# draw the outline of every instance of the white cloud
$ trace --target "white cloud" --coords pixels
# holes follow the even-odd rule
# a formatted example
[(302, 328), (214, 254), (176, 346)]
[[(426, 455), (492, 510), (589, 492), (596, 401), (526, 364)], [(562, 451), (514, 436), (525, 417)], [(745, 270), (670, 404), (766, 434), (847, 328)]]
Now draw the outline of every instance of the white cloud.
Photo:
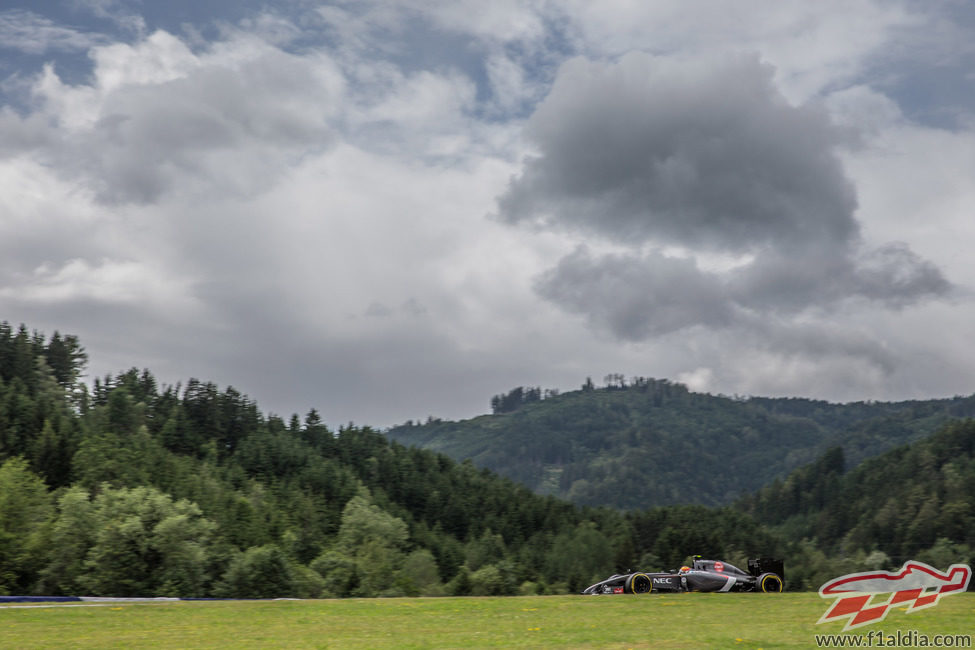
[(154, 310), (164, 312), (178, 307), (185, 297), (187, 287), (171, 283), (161, 269), (154, 269), (134, 260), (119, 260), (103, 259), (93, 263), (83, 259), (72, 259), (59, 266), (44, 264), (35, 269), (26, 282), (15, 288), (7, 287), (0, 289), (0, 296), (26, 302), (53, 303), (68, 301), (103, 303), (144, 304)]
[(215, 186), (226, 192), (246, 194), (267, 184), (295, 156), (330, 145), (332, 122), (341, 107), (344, 80), (334, 64), (324, 57), (300, 58), (250, 38), (221, 44), (199, 56), (170, 34), (157, 32), (134, 46), (118, 44), (93, 50), (95, 66), (91, 85), (65, 86), (49, 65), (35, 87), (35, 94), (60, 138), (37, 152), (58, 170), (76, 177), (108, 202), (150, 202), (179, 185), (179, 192), (212, 193)]
[(105, 41), (105, 38), (98, 34), (87, 33), (73, 28), (57, 24), (51, 20), (34, 12), (19, 10), (0, 11), (0, 48), (17, 50), (30, 54), (42, 54), (54, 51), (80, 52)]
[(143, 17), (130, 11), (125, 0), (72, 0), (73, 4), (89, 11), (97, 17), (108, 20), (116, 24), (121, 29), (139, 35), (145, 34), (146, 24)]
[(882, 3), (875, 0), (833, 0), (812, 3), (801, 0), (766, 0), (744, 4), (710, 0), (639, 3), (617, 0), (595, 4), (579, 0), (573, 0), (567, 9), (584, 51), (618, 56), (634, 50), (668, 55), (679, 54), (697, 56), (705, 52), (712, 56), (758, 52), (777, 69), (777, 81), (790, 101), (803, 101), (838, 84), (845, 85), (858, 77), (878, 53), (891, 45), (891, 39), (919, 23), (922, 18), (898, 3)]
[(489, 3), (479, 2), (475, 0), (439, 0), (435, 2), (420, 1), (411, 3), (415, 10), (426, 12), (435, 23), (445, 28), (468, 34), (500, 41), (533, 41), (545, 36), (544, 16), (545, 3), (537, 0), (500, 0)]
[(453, 73), (441, 74), (425, 71), (410, 75), (390, 71), (381, 90), (381, 96), (355, 113), (352, 118), (357, 126), (367, 134), (371, 145), (387, 150), (393, 149), (407, 152), (411, 155), (452, 156), (462, 155), (471, 146), (467, 128), (468, 114), (474, 103), (475, 89), (469, 79)]
[(877, 241), (882, 238), (910, 243), (912, 249), (922, 256), (937, 260), (950, 280), (970, 286), (971, 264), (970, 242), (975, 241), (975, 222), (971, 217), (971, 207), (975, 202), (975, 178), (968, 172), (975, 164), (975, 128), (951, 130), (925, 126), (913, 123), (895, 114), (892, 119), (878, 119), (878, 128), (861, 146), (844, 154), (844, 165), (857, 180), (860, 207), (858, 213), (866, 239)]

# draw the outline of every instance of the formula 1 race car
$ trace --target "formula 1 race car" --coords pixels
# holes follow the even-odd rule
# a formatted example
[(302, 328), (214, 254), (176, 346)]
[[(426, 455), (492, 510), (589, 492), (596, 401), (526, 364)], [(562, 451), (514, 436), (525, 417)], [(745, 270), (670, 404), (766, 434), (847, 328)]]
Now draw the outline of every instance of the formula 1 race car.
[(784, 581), (783, 561), (769, 558), (748, 559), (748, 573), (726, 562), (695, 558), (691, 567), (684, 566), (677, 572), (655, 573), (636, 572), (614, 575), (586, 588), (581, 594), (644, 594), (654, 592), (684, 592), (688, 591), (707, 592), (753, 592), (776, 593), (783, 591)]

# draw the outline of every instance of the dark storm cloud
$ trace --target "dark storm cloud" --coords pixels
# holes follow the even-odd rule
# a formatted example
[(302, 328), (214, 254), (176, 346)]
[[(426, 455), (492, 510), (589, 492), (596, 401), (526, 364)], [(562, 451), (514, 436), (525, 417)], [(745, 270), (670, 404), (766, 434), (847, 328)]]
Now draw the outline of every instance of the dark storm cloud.
[(846, 299), (857, 298), (876, 301), (889, 308), (899, 308), (915, 302), (923, 297), (945, 295), (952, 287), (936, 266), (916, 255), (904, 243), (890, 243), (875, 249), (858, 250), (854, 256), (842, 250), (810, 248), (804, 251), (776, 250), (766, 251), (752, 263), (728, 274), (727, 285), (736, 302), (760, 312), (775, 311), (782, 313), (796, 313), (810, 306), (828, 307)]
[(921, 258), (910, 250), (905, 243), (891, 243), (872, 251), (861, 257), (858, 267), (851, 281), (856, 282), (855, 291), (868, 298), (880, 300), (893, 307), (899, 307), (911, 303), (915, 297), (926, 295), (942, 295), (952, 288), (936, 265)]
[(725, 326), (732, 320), (734, 307), (725, 295), (719, 279), (700, 271), (692, 260), (668, 258), (657, 253), (645, 256), (627, 255), (611, 255), (595, 258), (583, 247), (560, 261), (558, 265), (538, 278), (535, 288), (540, 295), (574, 312), (587, 314), (593, 324), (607, 329), (623, 340), (638, 340), (699, 324), (715, 327)]
[[(577, 250), (537, 281), (539, 294), (626, 339), (641, 339), (694, 325), (721, 327), (732, 323), (737, 309), (791, 314), (857, 297), (900, 306), (950, 288), (938, 269), (899, 244), (865, 251), (855, 215), (857, 196), (834, 151), (844, 138), (819, 108), (790, 106), (773, 86), (773, 70), (752, 56), (697, 63), (630, 54), (614, 65), (575, 60), (564, 66), (551, 92), (531, 118), (526, 132), (538, 149), (498, 201), (499, 217), (510, 223), (524, 223), (629, 245), (634, 252), (597, 259)], [(692, 261), (717, 252), (741, 260), (729, 271), (703, 271)], [(641, 252), (645, 246), (678, 246), (690, 252), (691, 260)]]
[(530, 119), (527, 135), (539, 147), (541, 155), (528, 160), (520, 177), (514, 180), (499, 203), (503, 219), (573, 228), (625, 242), (655, 240), (736, 251), (770, 244), (806, 246), (810, 241), (844, 244), (857, 236), (854, 193), (831, 151), (838, 137), (820, 111), (789, 106), (772, 85), (772, 69), (747, 56), (711, 65), (662, 61), (643, 55), (631, 55), (611, 65), (576, 60), (564, 66), (550, 94)]

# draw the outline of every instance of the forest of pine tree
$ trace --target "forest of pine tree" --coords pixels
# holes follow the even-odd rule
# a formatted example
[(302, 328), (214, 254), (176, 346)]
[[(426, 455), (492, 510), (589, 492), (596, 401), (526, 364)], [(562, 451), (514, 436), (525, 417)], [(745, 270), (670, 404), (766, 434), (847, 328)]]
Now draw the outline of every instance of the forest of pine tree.
[[(679, 505), (627, 509), (574, 505), (443, 454), (401, 445), (367, 426), (328, 427), (315, 409), (286, 419), (263, 413), (255, 402), (233, 389), (190, 378), (185, 385), (160, 385), (149, 370), (132, 369), (84, 383), (87, 354), (77, 337), (42, 333), (0, 323), (0, 594), (225, 597), (312, 597), (573, 593), (616, 570), (676, 568), (694, 553), (743, 564), (746, 557), (772, 555), (786, 559), (788, 588), (815, 589), (824, 580), (856, 568), (892, 566), (908, 556), (938, 564), (971, 561), (974, 546), (975, 424), (967, 420), (947, 424), (935, 434), (844, 471), (842, 452), (835, 450), (733, 504), (720, 507)], [(529, 404), (557, 404), (565, 396), (533, 394)]]

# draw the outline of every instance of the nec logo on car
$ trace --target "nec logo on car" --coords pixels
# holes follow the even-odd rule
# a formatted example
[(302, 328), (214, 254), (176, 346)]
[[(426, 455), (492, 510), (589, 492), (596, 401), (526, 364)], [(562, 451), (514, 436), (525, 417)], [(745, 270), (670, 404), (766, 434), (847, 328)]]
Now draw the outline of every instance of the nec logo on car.
[[(897, 605), (905, 605), (908, 613), (935, 606), (942, 596), (962, 593), (966, 590), (971, 577), (971, 569), (968, 565), (954, 564), (944, 574), (923, 562), (909, 561), (897, 572), (874, 571), (850, 574), (833, 579), (822, 586), (818, 592), (822, 598), (838, 598), (817, 623), (847, 619), (843, 631), (884, 620), (891, 607)], [(878, 602), (870, 603), (876, 594), (889, 594), (889, 597)]]
[(653, 580), (654, 584), (663, 584), (672, 585), (672, 578), (664, 577), (654, 577)]

